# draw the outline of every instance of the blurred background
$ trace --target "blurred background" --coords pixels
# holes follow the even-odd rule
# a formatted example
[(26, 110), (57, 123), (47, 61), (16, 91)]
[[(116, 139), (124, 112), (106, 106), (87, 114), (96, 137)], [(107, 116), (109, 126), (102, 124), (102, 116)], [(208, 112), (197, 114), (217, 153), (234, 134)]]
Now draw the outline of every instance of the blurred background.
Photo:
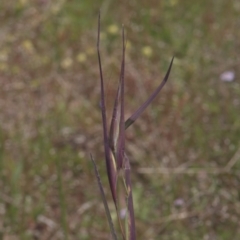
[(105, 190), (113, 210), (106, 174), (103, 152), (101, 124), (99, 74), (96, 50), (97, 20), (99, 7), (102, 15), (101, 28), (101, 49), (108, 111), (110, 112), (116, 91), (121, 61), (121, 25), (125, 24), (128, 41), (126, 57), (126, 118), (153, 92), (164, 76), (173, 55), (175, 59), (169, 80), (159, 96), (126, 133), (126, 147), (132, 166), (133, 187), (138, 239), (187, 240), (205, 240), (240, 239), (239, 220), (240, 215), (239, 170), (240, 148), (240, 123), (239, 119), (240, 99), (239, 69), (240, 63), (240, 2), (236, 0), (203, 0), (194, 2), (189, 0), (151, 0), (147, 1), (75, 0), (1, 0), (0, 5), (0, 229), (0, 240), (30, 239), (110, 239), (109, 229), (92, 164), (89, 160), (89, 153), (93, 154), (98, 166)]

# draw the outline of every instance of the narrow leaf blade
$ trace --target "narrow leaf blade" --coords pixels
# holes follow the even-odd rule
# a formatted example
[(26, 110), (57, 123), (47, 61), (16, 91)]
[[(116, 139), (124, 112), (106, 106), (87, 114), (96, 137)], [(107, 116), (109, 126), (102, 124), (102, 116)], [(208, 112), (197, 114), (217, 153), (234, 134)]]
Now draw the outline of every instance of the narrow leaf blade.
[(123, 65), (123, 61), (122, 60), (120, 73), (118, 86), (117, 93), (115, 99), (114, 105), (111, 122), (109, 136), (109, 143), (111, 150), (114, 152), (114, 156), (116, 152), (116, 148), (117, 140), (119, 136), (120, 115), (119, 111), (119, 107), (120, 103), (119, 104), (120, 99), (121, 89), (121, 84), (124, 67)]
[(100, 13), (99, 11), (98, 23), (98, 27), (97, 44), (97, 48), (99, 67), (100, 76), (101, 94), (101, 108), (102, 116), (103, 132), (104, 144), (105, 158), (107, 170), (108, 177), (112, 195), (115, 204), (116, 206), (116, 165), (114, 162), (114, 158), (110, 158), (110, 150), (108, 140), (106, 112), (105, 101), (105, 95), (104, 88), (103, 75), (101, 62), (100, 49), (99, 44), (100, 46)]
[(100, 176), (100, 175), (97, 168), (95, 161), (91, 154), (90, 153), (90, 157), (94, 167), (95, 175), (97, 179), (97, 180), (101, 195), (104, 206), (108, 221), (112, 236), (114, 240), (117, 240), (117, 236), (116, 233), (112, 219), (108, 205), (106, 197), (104, 191)]
[(120, 98), (120, 104), (121, 102), (120, 111), (120, 115), (119, 132), (119, 136), (117, 150), (117, 170), (121, 169), (123, 165), (124, 156), (125, 148), (125, 132), (124, 105), (124, 87), (125, 81), (124, 83), (125, 73), (125, 37), (124, 26), (122, 29), (122, 45), (123, 43), (122, 50), (122, 64), (121, 79)]
[(167, 72), (162, 82), (161, 83), (148, 99), (132, 114), (132, 116), (127, 119), (125, 123), (125, 129), (126, 129), (136, 121), (136, 120), (141, 114), (155, 98), (161, 90), (167, 81), (171, 70), (174, 58), (174, 56), (171, 61)]

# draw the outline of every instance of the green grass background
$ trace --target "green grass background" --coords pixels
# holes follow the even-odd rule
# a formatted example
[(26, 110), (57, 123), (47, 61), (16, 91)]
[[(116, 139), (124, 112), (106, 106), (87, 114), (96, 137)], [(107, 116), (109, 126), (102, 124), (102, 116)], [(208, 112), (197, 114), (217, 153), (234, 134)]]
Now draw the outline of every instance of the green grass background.
[[(101, 120), (99, 105), (100, 95), (98, 67), (96, 51), (97, 19), (99, 7), (102, 14), (101, 48), (108, 110), (112, 108), (112, 103), (116, 91), (121, 59), (121, 24), (126, 25), (128, 44), (126, 60), (126, 118), (139, 106), (156, 87), (164, 76), (171, 58), (176, 56), (169, 81), (159, 96), (130, 129), (126, 132), (127, 150), (132, 166), (133, 187), (138, 239), (185, 240), (218, 240), (239, 239), (240, 197), (239, 189), (240, 107), (240, 93), (239, 74), (240, 4), (238, 0), (203, 0), (199, 1), (181, 0), (118, 1), (68, 0), (2, 0), (0, 4), (0, 187), (0, 239), (8, 240), (23, 239), (111, 239), (92, 164), (89, 160), (89, 153), (94, 154), (111, 207), (114, 211), (108, 186), (103, 155)], [(220, 74), (229, 70), (235, 72), (235, 82), (224, 82), (220, 81)], [(146, 167), (156, 171), (149, 174), (143, 173)], [(180, 167), (183, 173), (176, 173), (175, 169)], [(229, 162), (235, 164), (226, 170)], [(182, 204), (177, 205), (176, 200)]]

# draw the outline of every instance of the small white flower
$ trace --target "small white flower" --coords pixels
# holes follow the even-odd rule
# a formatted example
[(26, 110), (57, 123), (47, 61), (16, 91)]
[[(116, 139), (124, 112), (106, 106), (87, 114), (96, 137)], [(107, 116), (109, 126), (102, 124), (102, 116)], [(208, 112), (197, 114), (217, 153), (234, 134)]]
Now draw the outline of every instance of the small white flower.
[(183, 206), (185, 202), (184, 203), (184, 199), (180, 198), (177, 198), (174, 202), (174, 206), (177, 207), (182, 207)]
[(227, 71), (223, 72), (220, 76), (221, 81), (227, 82), (231, 82), (234, 81), (235, 77), (235, 72), (233, 71)]

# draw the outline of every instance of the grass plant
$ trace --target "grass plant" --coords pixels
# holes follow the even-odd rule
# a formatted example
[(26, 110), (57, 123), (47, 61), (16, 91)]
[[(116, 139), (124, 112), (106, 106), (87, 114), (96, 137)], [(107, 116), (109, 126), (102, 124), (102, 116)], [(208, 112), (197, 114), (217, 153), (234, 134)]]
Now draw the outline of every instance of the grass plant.
[[(166, 74), (162, 82), (147, 100), (125, 121), (124, 100), (125, 91), (124, 93), (125, 81), (125, 56), (126, 44), (124, 27), (122, 27), (122, 58), (120, 74), (118, 87), (114, 103), (112, 114), (110, 129), (108, 134), (105, 98), (104, 81), (100, 51), (100, 12), (99, 15), (98, 24), (97, 47), (100, 77), (101, 93), (101, 106), (103, 130), (103, 136), (105, 156), (107, 174), (113, 201), (116, 209), (118, 220), (120, 230), (121, 228), (122, 239), (131, 240), (136, 240), (136, 234), (134, 210), (131, 175), (131, 167), (129, 159), (126, 154), (125, 149), (125, 130), (136, 121), (141, 114), (155, 98), (161, 90), (167, 81), (173, 64), (173, 57)], [(105, 209), (107, 216), (113, 239), (117, 239), (117, 235), (113, 225), (113, 223), (107, 202), (94, 159), (91, 157), (97, 178)], [(120, 211), (126, 209), (125, 219), (126, 224), (123, 226)], [(120, 201), (121, 197), (120, 194), (122, 194), (126, 200), (125, 205), (120, 207)], [(122, 188), (118, 185), (123, 184)], [(123, 192), (119, 191), (123, 188)]]

